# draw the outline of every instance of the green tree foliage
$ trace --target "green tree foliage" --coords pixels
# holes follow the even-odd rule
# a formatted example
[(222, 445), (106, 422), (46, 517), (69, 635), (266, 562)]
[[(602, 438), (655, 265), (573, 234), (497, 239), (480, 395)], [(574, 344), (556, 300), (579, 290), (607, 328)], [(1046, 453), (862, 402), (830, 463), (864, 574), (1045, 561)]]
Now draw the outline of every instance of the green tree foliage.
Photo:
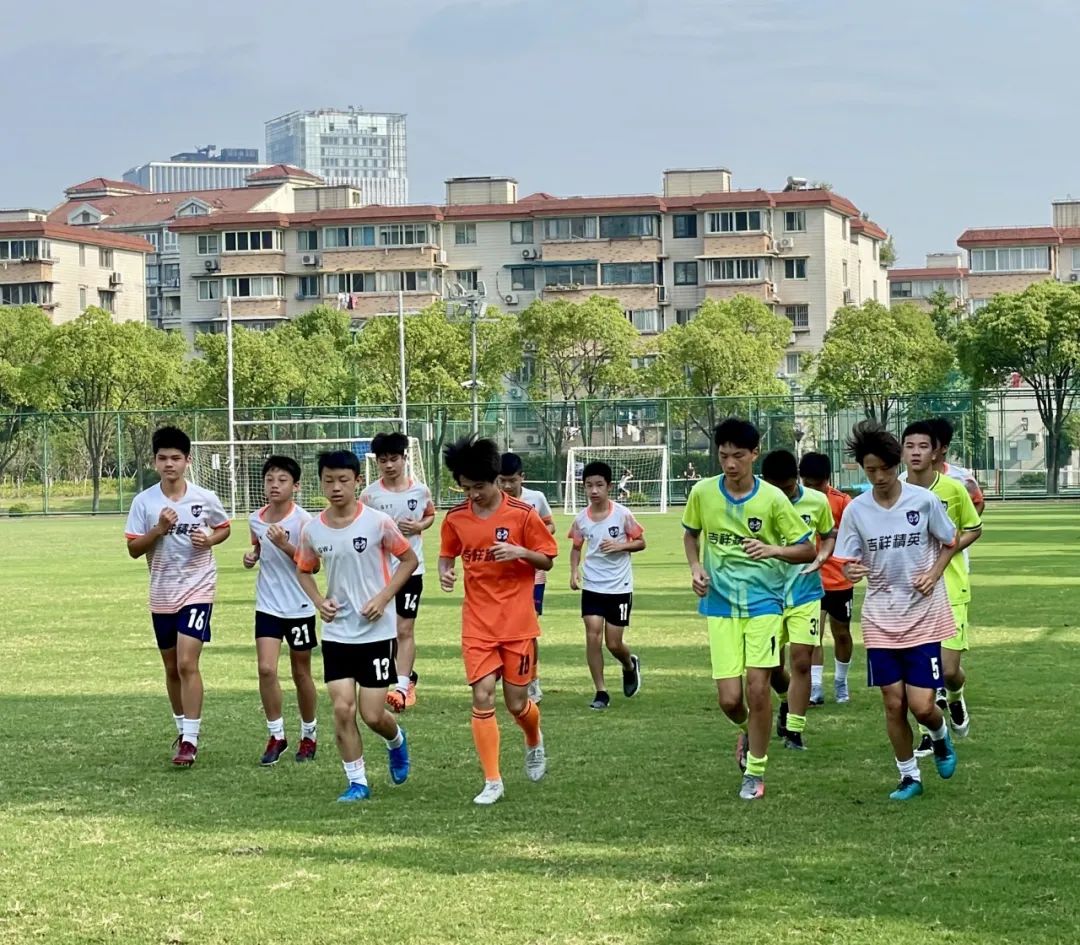
[(879, 259), (882, 266), (891, 267), (896, 264), (897, 256), (897, 252), (892, 235), (889, 235), (879, 248)]
[(0, 307), (0, 477), (20, 448), (27, 421), (32, 413), (55, 405), (55, 392), (46, 367), (51, 324), (46, 314), (35, 306)]

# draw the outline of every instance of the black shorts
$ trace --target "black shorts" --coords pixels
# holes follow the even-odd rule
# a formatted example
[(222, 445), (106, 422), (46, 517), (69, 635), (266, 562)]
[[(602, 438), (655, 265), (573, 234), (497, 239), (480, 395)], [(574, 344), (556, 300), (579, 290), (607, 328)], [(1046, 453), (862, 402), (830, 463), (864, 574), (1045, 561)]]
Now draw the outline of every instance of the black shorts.
[(362, 688), (386, 689), (397, 683), (396, 661), (397, 641), (393, 639), (373, 642), (352, 644), (323, 640), (322, 651), (324, 670), (324, 681), (328, 683), (345, 679), (351, 679)]
[(416, 619), (423, 591), (423, 576), (413, 574), (408, 580), (396, 596), (396, 612), (398, 617), (409, 619)]
[(310, 651), (319, 645), (316, 633), (316, 620), (314, 614), (304, 617), (280, 617), (256, 610), (255, 617), (255, 639), (263, 638), (284, 639), (292, 651)]
[(850, 623), (852, 618), (853, 587), (845, 590), (825, 591), (822, 601), (822, 611), (835, 621), (846, 623)]
[(581, 617), (592, 616), (599, 616), (604, 618), (607, 624), (618, 627), (627, 627), (630, 623), (633, 601), (633, 593), (613, 594), (601, 593), (583, 589), (581, 597)]

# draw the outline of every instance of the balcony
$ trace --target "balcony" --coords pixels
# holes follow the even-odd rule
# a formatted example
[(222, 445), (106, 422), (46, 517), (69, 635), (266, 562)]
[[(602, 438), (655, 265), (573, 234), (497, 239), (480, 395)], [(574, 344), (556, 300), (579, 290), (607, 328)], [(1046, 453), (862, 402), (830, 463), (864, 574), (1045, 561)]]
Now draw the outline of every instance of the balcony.
[[(239, 319), (259, 317), (285, 317), (287, 313), (286, 308), (287, 304), (284, 298), (233, 298), (232, 303), (232, 314), (234, 319)], [(226, 303), (222, 300), (220, 310), (221, 318), (226, 318)]]
[(741, 233), (707, 234), (704, 239), (704, 248), (701, 258), (762, 256), (774, 254), (773, 241), (768, 233)]
[(30, 259), (28, 260), (6, 260), (0, 261), (0, 282), (11, 284), (53, 282), (52, 271), (55, 260), (49, 259)]
[(616, 239), (592, 239), (544, 240), (542, 252), (544, 261), (549, 262), (580, 260), (584, 254), (600, 263), (644, 262), (657, 260), (661, 252), (661, 240), (655, 237), (633, 237)]
[(224, 254), (219, 258), (220, 276), (237, 275), (285, 274), (286, 270), (285, 263), (286, 258), (285, 251), (273, 251), (240, 252)]
[(319, 266), (303, 267), (307, 271), (339, 272), (358, 271), (402, 271), (441, 268), (446, 266), (445, 254), (434, 245), (424, 244), (416, 246), (396, 247), (353, 247), (325, 249), (315, 253), (319, 258)]
[(711, 283), (705, 286), (705, 298), (723, 300), (733, 298), (738, 295), (748, 296), (759, 300), (767, 304), (773, 304), (780, 300), (773, 284), (763, 280), (752, 282)]
[[(355, 318), (365, 318), (378, 315), (398, 313), (398, 292), (394, 292), (354, 293), (349, 295), (351, 306), (345, 309)], [(426, 308), (440, 300), (441, 296), (437, 293), (429, 291), (405, 291), (403, 295), (405, 311), (416, 311)], [(332, 308), (338, 308), (338, 296), (327, 296), (322, 299), (322, 304)], [(311, 305), (317, 304), (318, 300), (312, 299), (308, 300)]]

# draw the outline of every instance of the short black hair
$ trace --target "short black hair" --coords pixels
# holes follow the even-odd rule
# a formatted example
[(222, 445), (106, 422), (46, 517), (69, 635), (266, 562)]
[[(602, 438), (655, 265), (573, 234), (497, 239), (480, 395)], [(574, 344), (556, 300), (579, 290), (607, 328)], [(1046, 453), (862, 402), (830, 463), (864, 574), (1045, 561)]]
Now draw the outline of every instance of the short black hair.
[(155, 455), (163, 449), (173, 449), (178, 450), (186, 456), (191, 456), (191, 441), (189, 436), (182, 430), (174, 426), (166, 426), (155, 430), (152, 436), (152, 450)]
[(519, 474), (523, 474), (523, 462), (521, 458), (518, 454), (511, 452), (506, 452), (501, 455), (499, 474), (506, 477), (514, 476)]
[(765, 456), (761, 469), (763, 478), (770, 483), (785, 482), (797, 479), (798, 475), (798, 465), (795, 455), (787, 450), (780, 449), (772, 451)]
[(478, 437), (473, 433), (448, 445), (444, 450), (444, 462), (458, 484), (463, 477), (476, 482), (494, 483), (501, 467), (501, 454), (498, 446), (494, 440)]
[(609, 464), (602, 461), (592, 461), (584, 466), (582, 473), (582, 483), (591, 476), (601, 476), (609, 486), (612, 482), (612, 470)]
[(939, 436), (939, 431), (932, 422), (923, 420), (910, 422), (904, 429), (901, 439), (901, 443), (905, 441), (910, 436), (917, 436), (921, 435), (926, 436), (930, 439), (931, 446), (936, 449), (942, 445)]
[(726, 443), (741, 449), (753, 450), (758, 448), (760, 444), (760, 433), (752, 423), (735, 417), (728, 417), (717, 424), (714, 431), (714, 444), (718, 447)]
[(799, 465), (799, 473), (801, 478), (813, 481), (827, 481), (831, 478), (832, 472), (831, 460), (828, 455), (816, 452), (808, 452), (802, 456)]
[(862, 467), (867, 455), (874, 455), (883, 461), (889, 469), (899, 465), (902, 454), (901, 446), (896, 437), (875, 420), (868, 419), (860, 422), (854, 426), (846, 444), (848, 451)]
[(405, 456), (408, 446), (408, 439), (403, 433), (395, 432), (378, 433), (372, 440), (369, 449), (370, 453), (377, 457), (381, 455), (398, 455)]
[(947, 449), (951, 444), (954, 433), (954, 429), (953, 425), (947, 418), (939, 416), (931, 419), (927, 421), (929, 425), (934, 431), (938, 446)]
[(301, 479), (301, 467), (293, 458), (281, 455), (271, 455), (262, 466), (262, 476), (264, 477), (272, 470), (278, 470), (286, 473), (293, 479), (294, 483), (299, 483)]
[(355, 452), (344, 450), (336, 450), (319, 453), (317, 461), (320, 478), (324, 471), (328, 469), (337, 470), (351, 470), (359, 479), (361, 472), (360, 461)]

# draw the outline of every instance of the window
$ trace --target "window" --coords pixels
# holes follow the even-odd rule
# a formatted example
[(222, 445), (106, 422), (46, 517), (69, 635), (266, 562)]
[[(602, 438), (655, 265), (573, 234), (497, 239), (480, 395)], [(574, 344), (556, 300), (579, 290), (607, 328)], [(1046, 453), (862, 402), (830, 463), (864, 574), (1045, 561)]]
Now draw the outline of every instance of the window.
[(175, 253), (178, 249), (178, 238), (176, 233), (167, 229), (162, 234), (163, 238), (161, 251), (165, 253)]
[(378, 245), (384, 246), (423, 245), (429, 243), (427, 224), (394, 224), (379, 227), (379, 236)]
[(707, 281), (714, 282), (739, 281), (760, 281), (760, 258), (729, 258), (708, 260)]
[(197, 255), (202, 256), (218, 255), (220, 247), (220, 238), (218, 234), (205, 234), (197, 236)]
[(803, 280), (807, 278), (806, 269), (807, 260), (804, 258), (784, 259), (785, 275), (785, 279), (796, 279)]
[(618, 264), (601, 264), (601, 285), (648, 285), (655, 284), (655, 265), (651, 263), (622, 263)]
[[(326, 294), (331, 295), (343, 293), (360, 293), (376, 291), (376, 278), (374, 272), (353, 272), (349, 273), (337, 273), (326, 276)], [(309, 297), (317, 295), (317, 277), (309, 276), (301, 279), (301, 290), (304, 291), (304, 279), (314, 280), (314, 290)]]
[(623, 239), (637, 237), (650, 237), (656, 235), (656, 217), (652, 215), (622, 215), (618, 216), (603, 216), (599, 218), (599, 233), (601, 238), (614, 239)]
[[(160, 233), (156, 231), (144, 235), (144, 237), (153, 247), (155, 252), (159, 252), (160, 248)], [(80, 245), (80, 265), (85, 265), (85, 248)]]
[(846, 259), (842, 261), (842, 283), (845, 288), (849, 285), (849, 269), (848, 262)]
[(282, 246), (280, 230), (247, 231), (227, 232), (224, 235), (224, 252), (252, 252), (280, 250)]
[(112, 249), (103, 248), (99, 248), (99, 267), (112, 270), (114, 266), (114, 254)]
[[(971, 250), (971, 272), (988, 272), (1045, 271), (1049, 269), (1049, 248), (1045, 246), (996, 249)], [(1077, 258), (1074, 250), (1074, 267)]]
[[(79, 263), (80, 267), (86, 267), (86, 246), (83, 244), (79, 244)], [(156, 251), (157, 245), (156, 240), (153, 244)], [(0, 243), (0, 254), (2, 253), (2, 243)], [(156, 239), (156, 234), (154, 234), (155, 238)], [(2, 254), (0, 258), (3, 258)]]
[(677, 239), (690, 238), (696, 238), (698, 234), (698, 218), (696, 214), (678, 214), (673, 216), (673, 237)]
[(788, 353), (785, 358), (785, 375), (790, 377), (797, 376), (800, 371), (801, 354), (797, 353)]
[(511, 244), (532, 244), (534, 241), (534, 228), (532, 220), (528, 221), (511, 222), (510, 226), (511, 238)]
[(674, 285), (698, 285), (698, 265), (696, 261), (691, 262), (674, 262)]
[(697, 309), (675, 309), (676, 325), (686, 325), (693, 319), (697, 312)]
[(79, 308), (81, 314), (87, 307), (87, 287), (83, 286), (79, 286)]
[[(0, 240), (0, 260), (6, 260), (19, 261), (24, 259), (29, 260), (37, 260), (43, 258), (48, 258), (51, 250), (48, 242), (36, 240)], [(83, 256), (81, 256), (81, 264), (85, 265)], [(84, 246), (80, 246), (80, 250), (84, 250)]]
[(564, 217), (544, 220), (544, 239), (549, 240), (597, 239), (597, 217)]
[(455, 245), (475, 245), (477, 241), (476, 224), (471, 223), (465, 224), (455, 224)]
[(988, 305), (991, 299), (973, 299), (970, 304), (970, 308), (972, 315), (976, 314)]
[(913, 295), (913, 284), (909, 281), (903, 282), (890, 282), (890, 298), (911, 298)]
[(1080, 247), (1072, 247), (1072, 271), (1080, 271)]
[[(323, 244), (325, 248), (372, 247), (376, 246), (376, 230), (374, 226), (338, 227), (323, 229)], [(317, 244), (317, 234), (315, 238)]]
[(878, 280), (874, 279), (873, 282), (873, 298), (876, 302), (878, 299)]
[(147, 317), (151, 322), (155, 322), (160, 316), (160, 300), (156, 297), (148, 297), (147, 302)]
[(462, 285), (468, 291), (476, 291), (478, 283), (478, 270), (457, 270), (455, 273), (456, 281)]
[(533, 291), (535, 288), (535, 269), (532, 267), (511, 267), (510, 272), (511, 290), (518, 290)]
[(146, 265), (146, 284), (148, 288), (158, 286), (160, 283), (160, 266), (156, 265)]
[(597, 270), (595, 265), (563, 265), (546, 267), (544, 271), (544, 278), (545, 286), (554, 287), (581, 285), (595, 286), (597, 282)]
[(784, 214), (784, 228), (785, 232), (806, 232), (806, 218), (804, 209), (796, 211), (786, 211)]
[(259, 277), (238, 277), (225, 279), (225, 291), (228, 296), (236, 298), (271, 298), (284, 296), (284, 278), (280, 276), (263, 276)]
[(51, 283), (22, 283), (24, 284), (0, 285), (0, 304), (5, 305), (36, 304), (51, 305), (52, 287)]
[(842, 238), (847, 239), (849, 238), (849, 220), (845, 217), (841, 220), (842, 226)]
[(795, 330), (809, 330), (809, 306), (806, 304), (784, 305), (784, 315), (791, 321), (792, 325)]
[(180, 282), (180, 268), (178, 264), (168, 264), (161, 267), (161, 286), (168, 288), (179, 288)]
[(115, 314), (115, 301), (116, 295), (115, 291), (107, 290), (98, 290), (98, 306), (105, 311), (111, 314)]
[(437, 290), (437, 280), (433, 280), (429, 271), (400, 271), (381, 272), (377, 274), (378, 291), (385, 292), (408, 291), (419, 291), (424, 292), (433, 291), (433, 284)]
[(297, 251), (302, 252), (312, 251), (319, 249), (318, 230), (301, 230), (297, 232)]
[(646, 333), (657, 333), (659, 330), (659, 311), (656, 309), (640, 309), (627, 311), (627, 315), (628, 319), (639, 332)]
[(749, 211), (742, 210), (738, 211), (732, 211), (710, 212), (707, 217), (708, 221), (707, 232), (714, 234), (719, 233), (756, 231), (762, 230), (762, 215), (760, 211), (754, 210)]
[(298, 279), (298, 288), (297, 295), (302, 298), (314, 298), (319, 296), (319, 277), (314, 275), (300, 276)]
[(201, 301), (210, 301), (219, 300), (221, 296), (221, 282), (217, 279), (210, 280), (198, 280), (198, 299)]

